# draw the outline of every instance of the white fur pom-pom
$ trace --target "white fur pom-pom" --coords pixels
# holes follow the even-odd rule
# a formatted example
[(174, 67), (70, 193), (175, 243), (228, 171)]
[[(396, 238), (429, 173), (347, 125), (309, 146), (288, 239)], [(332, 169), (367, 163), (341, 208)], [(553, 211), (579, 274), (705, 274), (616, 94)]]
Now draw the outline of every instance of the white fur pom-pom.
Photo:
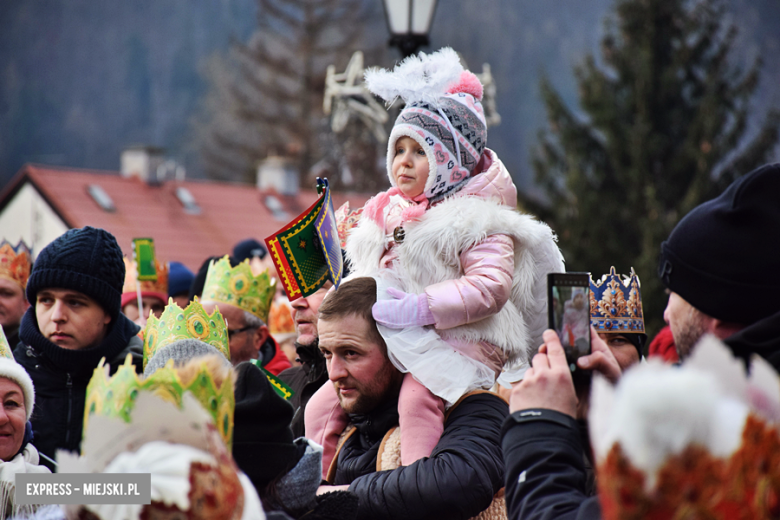
[(743, 443), (743, 432), (747, 417), (751, 413), (772, 423), (780, 422), (780, 378), (767, 362), (759, 358), (753, 359), (751, 375), (747, 376), (743, 363), (717, 338), (708, 335), (703, 337), (681, 367), (672, 367), (652, 359), (629, 369), (614, 388), (602, 377), (594, 378), (590, 402), (589, 425), (594, 454), (599, 464), (606, 458), (613, 445), (617, 442), (633, 466), (644, 473), (646, 490), (651, 491), (655, 485), (659, 470), (670, 456), (680, 454), (687, 446), (694, 445), (705, 448), (714, 458), (728, 458)]
[(448, 87), (459, 80), (463, 69), (456, 52), (449, 46), (431, 54), (419, 53), (419, 55), (406, 58), (391, 71), (384, 69), (372, 68), (365, 71), (365, 83), (369, 91), (382, 98), (390, 105), (396, 98), (401, 97), (407, 104), (416, 101), (426, 102), (437, 108), (439, 98), (447, 93)]

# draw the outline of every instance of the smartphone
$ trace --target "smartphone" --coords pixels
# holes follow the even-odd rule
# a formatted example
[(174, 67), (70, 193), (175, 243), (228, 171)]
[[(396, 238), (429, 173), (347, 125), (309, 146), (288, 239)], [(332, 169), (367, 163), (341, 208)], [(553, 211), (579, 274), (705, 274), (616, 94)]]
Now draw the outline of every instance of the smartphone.
[(548, 273), (548, 322), (549, 328), (557, 332), (565, 351), (570, 370), (574, 373), (578, 368), (576, 363), (578, 358), (591, 353), (590, 328), (590, 273), (571, 273)]

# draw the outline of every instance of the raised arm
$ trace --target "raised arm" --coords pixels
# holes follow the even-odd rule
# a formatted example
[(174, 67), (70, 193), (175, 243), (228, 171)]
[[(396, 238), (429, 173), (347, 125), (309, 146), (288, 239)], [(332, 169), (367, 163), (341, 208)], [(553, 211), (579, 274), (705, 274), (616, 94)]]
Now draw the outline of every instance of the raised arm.
[(512, 287), (514, 267), (514, 248), (512, 239), (508, 235), (494, 234), (460, 254), (460, 261), (464, 274), (459, 278), (431, 285), (425, 288), (430, 310), (435, 320), (435, 326), (439, 329), (447, 329), (479, 320), (499, 312), (510, 296)]

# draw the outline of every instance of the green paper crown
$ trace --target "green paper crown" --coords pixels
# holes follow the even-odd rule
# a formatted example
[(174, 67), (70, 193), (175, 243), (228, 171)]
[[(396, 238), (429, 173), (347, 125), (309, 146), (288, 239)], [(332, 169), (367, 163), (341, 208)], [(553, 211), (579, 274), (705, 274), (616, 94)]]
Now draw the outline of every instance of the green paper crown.
[(189, 392), (195, 397), (212, 417), (218, 431), (226, 446), (231, 449), (234, 421), (235, 399), (233, 389), (233, 372), (229, 370), (229, 375), (218, 388), (204, 361), (193, 380), (186, 385), (182, 381), (171, 360), (163, 367), (145, 379), (140, 379), (137, 374), (130, 354), (112, 377), (108, 376), (108, 367), (103, 359), (96, 368), (86, 390), (86, 397), (84, 421), (84, 432), (86, 432), (90, 416), (94, 414), (120, 418), (127, 423), (131, 423), (134, 404), (140, 392), (150, 392), (181, 408), (184, 393)]
[(215, 309), (213, 314), (209, 315), (197, 300), (192, 301), (185, 309), (180, 308), (171, 298), (159, 319), (150, 314), (144, 334), (143, 361), (144, 368), (155, 353), (165, 346), (182, 339), (196, 339), (206, 343), (218, 349), (230, 361), (229, 340), (225, 321), (219, 310)]
[(231, 267), (228, 255), (210, 264), (205, 283), (201, 300), (205, 301), (210, 300), (230, 304), (254, 315), (267, 324), (271, 304), (275, 294), (276, 280), (270, 277), (267, 270), (256, 277), (253, 274), (247, 259), (235, 267)]
[(0, 326), (0, 357), (11, 358), (9, 359), (14, 359), (13, 355), (12, 350), (8, 342), (1, 324)]

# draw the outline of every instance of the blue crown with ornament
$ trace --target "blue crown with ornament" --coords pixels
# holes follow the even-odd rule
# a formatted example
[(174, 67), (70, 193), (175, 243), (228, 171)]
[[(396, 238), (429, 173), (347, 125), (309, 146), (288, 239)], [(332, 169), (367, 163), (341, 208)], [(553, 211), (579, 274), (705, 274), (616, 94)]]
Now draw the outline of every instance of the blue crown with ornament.
[(632, 267), (630, 276), (622, 277), (615, 272), (615, 268), (611, 266), (610, 273), (605, 275), (597, 283), (590, 279), (590, 310), (591, 324), (597, 332), (616, 333), (645, 333), (639, 277), (638, 278)]

